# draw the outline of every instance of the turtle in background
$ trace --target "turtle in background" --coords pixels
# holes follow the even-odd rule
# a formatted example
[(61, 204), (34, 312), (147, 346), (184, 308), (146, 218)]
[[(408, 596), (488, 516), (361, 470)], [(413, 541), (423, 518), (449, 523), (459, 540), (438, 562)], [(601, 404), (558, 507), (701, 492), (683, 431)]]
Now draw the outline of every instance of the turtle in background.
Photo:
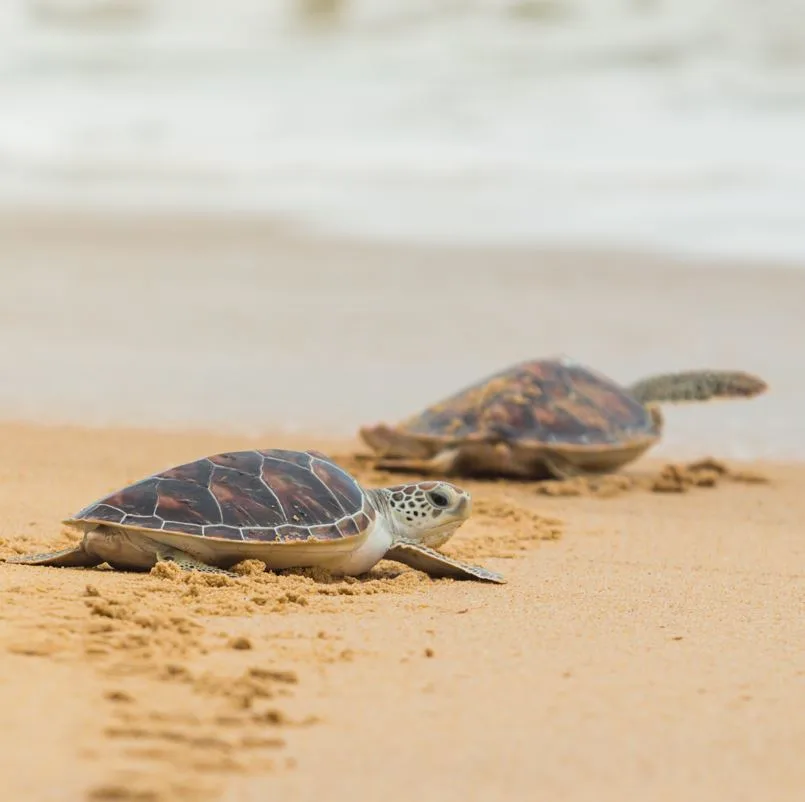
[(470, 516), (472, 505), (469, 492), (445, 481), (427, 481), (382, 488), (363, 488), (355, 478), (319, 451), (272, 450), (222, 453), (187, 463), (152, 475), (96, 501), (63, 522), (83, 530), (83, 539), (77, 546), (59, 551), (6, 558), (8, 562), (28, 565), (90, 568), (105, 562), (117, 570), (149, 570), (159, 561), (172, 561), (183, 569), (236, 575), (227, 569), (246, 559), (260, 560), (270, 569), (321, 567), (336, 575), (361, 576), (382, 559), (394, 560), (434, 576), (504, 583), (501, 574), (454, 559), (437, 551)]
[(754, 375), (737, 371), (703, 370), (680, 372), (651, 376), (626, 387), (566, 357), (522, 362), (470, 386), (392, 427), (384, 424), (361, 427), (359, 435), (372, 451), (375, 466), (389, 470), (404, 470), (446, 476), (492, 476), (531, 479), (563, 478), (613, 472), (639, 457), (659, 440), (664, 426), (659, 403), (703, 402), (714, 399), (751, 398), (765, 392), (768, 384)]

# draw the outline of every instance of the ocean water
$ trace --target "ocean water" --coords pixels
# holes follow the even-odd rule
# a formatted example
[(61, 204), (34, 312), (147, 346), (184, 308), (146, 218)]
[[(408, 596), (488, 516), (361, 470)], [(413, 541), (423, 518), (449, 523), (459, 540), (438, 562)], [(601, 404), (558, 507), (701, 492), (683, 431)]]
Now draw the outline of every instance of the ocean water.
[(226, 0), (3, 0), (0, 14), (0, 203), (128, 210), (137, 208), (271, 214), (320, 230), (365, 238), (430, 243), (539, 244), (631, 248), (805, 264), (805, 0), (414, 0)]

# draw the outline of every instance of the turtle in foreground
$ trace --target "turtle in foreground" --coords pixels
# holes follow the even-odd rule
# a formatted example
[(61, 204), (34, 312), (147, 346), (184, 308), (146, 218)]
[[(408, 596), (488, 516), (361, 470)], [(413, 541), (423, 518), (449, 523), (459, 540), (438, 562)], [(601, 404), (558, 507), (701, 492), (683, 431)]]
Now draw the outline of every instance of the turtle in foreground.
[(613, 472), (642, 454), (660, 439), (664, 422), (657, 404), (707, 401), (711, 399), (751, 398), (767, 390), (766, 382), (752, 375), (735, 371), (702, 370), (656, 375), (624, 387), (584, 366), (566, 358), (526, 361), (483, 380), (393, 426), (381, 425), (363, 427), (358, 434), (374, 453), (376, 467), (443, 475), (504, 476), (525, 479), (567, 478), (580, 475)]
[(85, 535), (78, 546), (60, 551), (7, 558), (7, 562), (42, 566), (93, 567), (105, 562), (119, 570), (150, 570), (158, 561), (172, 561), (184, 569), (231, 574), (227, 569), (248, 558), (263, 561), (269, 569), (321, 567), (337, 575), (361, 575), (383, 558), (397, 561), (437, 577), (468, 578), (500, 583), (506, 581), (494, 571), (458, 561), (436, 551), (471, 514), (471, 497), (466, 491), (448, 482), (431, 481), (365, 490), (352, 476), (319, 451), (259, 450), (217, 454), (157, 473), (90, 504), (64, 523), (80, 528)]

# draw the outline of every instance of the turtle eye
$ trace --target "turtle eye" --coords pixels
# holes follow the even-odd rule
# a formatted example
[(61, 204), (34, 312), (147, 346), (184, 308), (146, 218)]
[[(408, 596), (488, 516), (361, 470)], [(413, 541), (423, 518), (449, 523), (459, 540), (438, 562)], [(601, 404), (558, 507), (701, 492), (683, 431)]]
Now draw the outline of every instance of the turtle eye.
[(449, 504), (449, 499), (446, 494), (440, 491), (433, 491), (428, 494), (429, 499), (434, 506), (441, 509), (446, 508)]

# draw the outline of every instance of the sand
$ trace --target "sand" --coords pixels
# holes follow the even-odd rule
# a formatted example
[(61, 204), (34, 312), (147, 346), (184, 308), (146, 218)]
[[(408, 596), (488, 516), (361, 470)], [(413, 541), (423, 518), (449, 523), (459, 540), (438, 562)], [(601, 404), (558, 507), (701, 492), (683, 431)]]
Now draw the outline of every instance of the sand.
[(749, 403), (668, 407), (666, 432), (655, 454), (694, 457), (713, 452), (732, 458), (805, 459), (805, 382), (795, 348), (805, 340), (805, 271), (768, 263), (747, 266), (619, 252), (397, 245), (318, 237), (259, 219), (111, 218), (20, 213), (0, 215), (0, 263), (4, 275), (0, 303), (0, 414), (3, 418), (185, 429), (201, 428), (255, 433), (292, 427), (322, 436), (350, 436), (360, 424), (397, 419), (517, 360), (566, 353), (625, 383), (659, 371), (705, 367), (744, 369), (762, 375), (773, 391)]
[(264, 220), (99, 219), (22, 212), (0, 214), (0, 358), (4, 366), (0, 392), (0, 557), (75, 542), (60, 520), (99, 496), (159, 469), (212, 452), (243, 447), (316, 447), (336, 457), (368, 484), (396, 482), (358, 459), (353, 435), (359, 423), (394, 419), (514, 360), (565, 352), (625, 382), (659, 370), (711, 366), (750, 369), (767, 379), (772, 390), (753, 402), (668, 408), (663, 442), (623, 474), (591, 482), (469, 482), (475, 513), (445, 550), (505, 573), (507, 586), (430, 579), (403, 566), (382, 562), (365, 580), (335, 581), (319, 574), (265, 574), (251, 563), (237, 579), (200, 577), (162, 569), (143, 575), (0, 564), (0, 768), (7, 800), (264, 802), (282, 800), (532, 800), (800, 800), (805, 779), (803, 618), (805, 478), (805, 383), (792, 349), (805, 340), (805, 271), (767, 265), (737, 267), (617, 253), (397, 246), (320, 239)]
[[(691, 470), (647, 458), (619, 476), (594, 483), (554, 483), (550, 492), (528, 483), (468, 482), (477, 511), (445, 549), (505, 573), (510, 583), (502, 586), (428, 578), (403, 566), (383, 561), (367, 579), (336, 580), (320, 575), (259, 573), (248, 563), (237, 580), (162, 569), (143, 575), (0, 564), (0, 760), (5, 798), (21, 800), (355, 800), (468, 800), (548, 798), (566, 800), (799, 800), (805, 783), (805, 722), (799, 712), (805, 702), (803, 493), (804, 465), (714, 462)], [(254, 445), (243, 435), (10, 424), (0, 426), (5, 453), (0, 472), (0, 548), (3, 555), (67, 544), (76, 538), (57, 522), (93, 498), (160, 468), (206, 453)], [(320, 448), (336, 456), (368, 484), (391, 480), (354, 457), (353, 441), (274, 434), (271, 445)]]

